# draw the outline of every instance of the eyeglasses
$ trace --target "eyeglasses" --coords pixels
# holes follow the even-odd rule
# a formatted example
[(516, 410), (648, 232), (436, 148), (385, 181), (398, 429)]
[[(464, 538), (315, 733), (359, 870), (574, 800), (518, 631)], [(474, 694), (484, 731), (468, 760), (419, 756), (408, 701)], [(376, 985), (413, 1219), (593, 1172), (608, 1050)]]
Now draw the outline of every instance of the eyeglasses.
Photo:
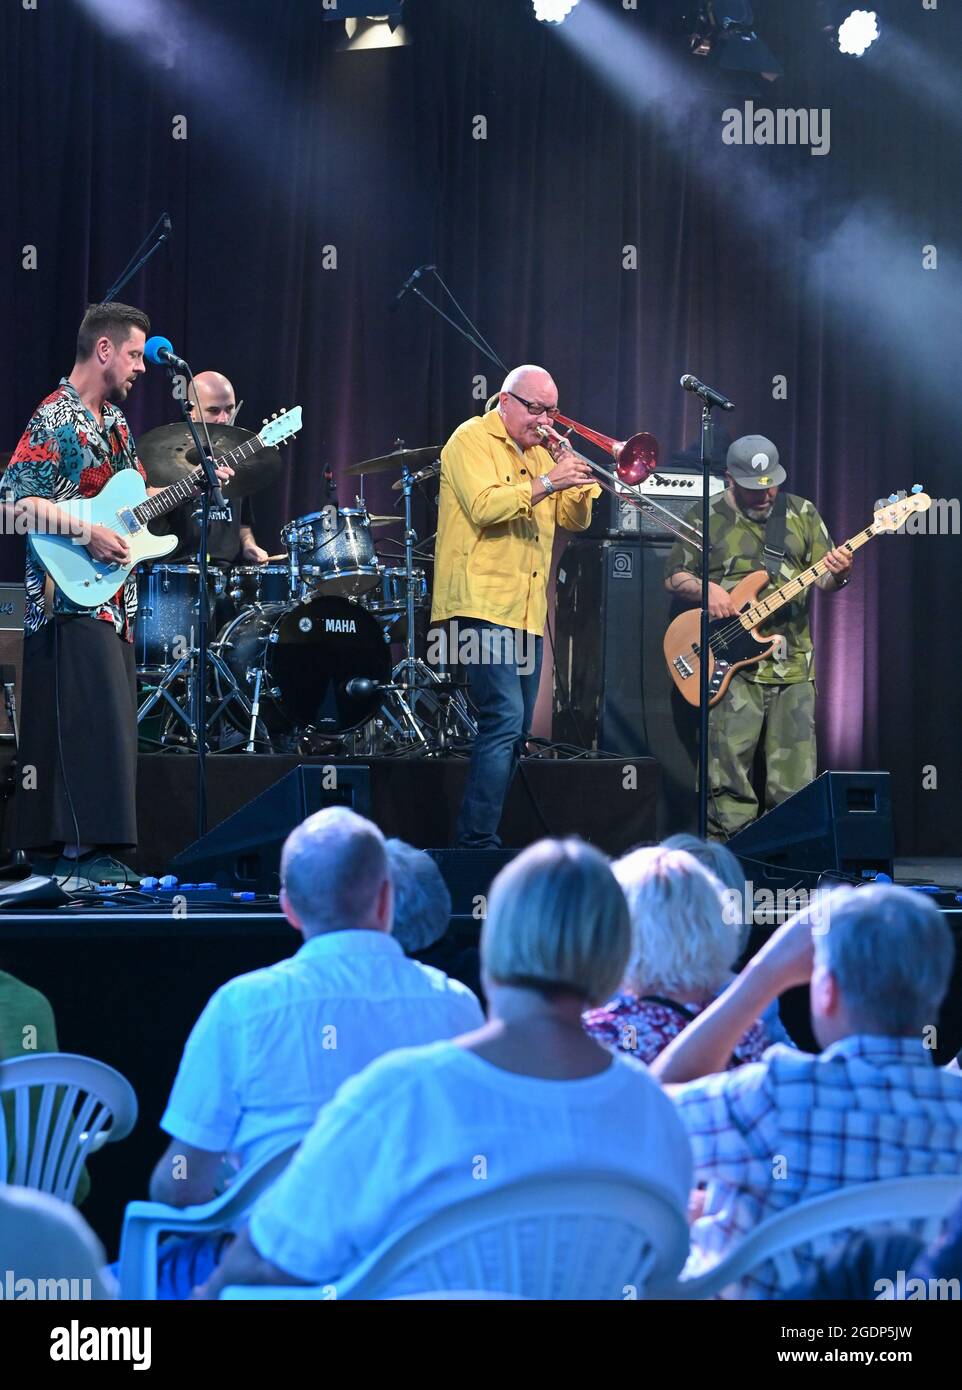
[(528, 401), (512, 391), (505, 392), (524, 405), (532, 416), (537, 416), (542, 414), (546, 414), (552, 419), (556, 417), (558, 413), (558, 406), (548, 406), (541, 403)]

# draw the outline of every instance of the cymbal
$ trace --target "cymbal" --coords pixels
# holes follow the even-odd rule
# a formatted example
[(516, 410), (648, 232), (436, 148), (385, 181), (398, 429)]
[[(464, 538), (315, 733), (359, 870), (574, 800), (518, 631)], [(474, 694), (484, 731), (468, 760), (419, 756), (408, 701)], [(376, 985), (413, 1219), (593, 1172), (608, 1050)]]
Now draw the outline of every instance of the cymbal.
[(365, 474), (401, 469), (405, 463), (410, 468), (415, 468), (437, 458), (441, 449), (439, 445), (416, 448), (406, 448), (398, 449), (389, 454), (372, 458), (349, 466), (345, 471), (349, 475)]
[(372, 529), (381, 528), (392, 525), (402, 524), (404, 519), (401, 515), (369, 515), (369, 522)]
[[(155, 487), (164, 487), (179, 481), (196, 467), (199, 461), (190, 431), (180, 422), (154, 428), (137, 441), (137, 451), (146, 472), (148, 484)], [(221, 489), (228, 499), (251, 496), (272, 485), (279, 477), (284, 462), (277, 448), (260, 448), (253, 457), (236, 463), (234, 476)], [(246, 441), (256, 438), (255, 432), (228, 425), (213, 425), (208, 427), (215, 456), (226, 453)]]

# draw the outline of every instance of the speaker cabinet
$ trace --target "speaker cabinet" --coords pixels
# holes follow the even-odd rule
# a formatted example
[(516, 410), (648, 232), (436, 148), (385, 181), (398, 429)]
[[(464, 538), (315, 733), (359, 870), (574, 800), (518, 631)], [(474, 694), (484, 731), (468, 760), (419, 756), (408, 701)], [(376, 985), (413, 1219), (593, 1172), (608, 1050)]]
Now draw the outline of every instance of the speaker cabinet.
[(279, 886), (280, 853), (289, 832), (309, 815), (328, 806), (344, 805), (370, 818), (370, 769), (365, 766), (329, 766), (303, 765), (296, 768), (178, 854), (171, 869), (183, 881), (212, 881), (222, 888), (261, 893), (277, 893)]
[(662, 648), (665, 630), (679, 609), (664, 587), (665, 564), (670, 547), (669, 541), (629, 541), (584, 539), (571, 542), (564, 551), (558, 568), (552, 733), (554, 740), (625, 756), (650, 755), (661, 764), (662, 775), (657, 817), (658, 836), (697, 828), (696, 773), (697, 713), (677, 694), (666, 669)]
[(894, 841), (889, 773), (827, 771), (734, 836), (727, 844), (741, 861), (747, 877), (757, 885), (788, 888), (826, 872), (859, 878), (874, 872), (893, 873)]

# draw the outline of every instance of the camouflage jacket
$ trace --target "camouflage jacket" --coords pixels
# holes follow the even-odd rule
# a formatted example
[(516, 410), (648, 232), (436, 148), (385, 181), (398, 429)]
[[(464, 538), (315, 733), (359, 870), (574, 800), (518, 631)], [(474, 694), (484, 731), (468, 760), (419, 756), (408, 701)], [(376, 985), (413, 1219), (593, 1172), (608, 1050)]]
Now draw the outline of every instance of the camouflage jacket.
[[(751, 572), (764, 569), (765, 524), (751, 520), (736, 508), (727, 490), (712, 504), (710, 520), (710, 579), (729, 591)], [(745, 678), (767, 684), (785, 684), (815, 680), (814, 654), (809, 619), (810, 587), (803, 595), (777, 612), (760, 630), (783, 634), (786, 645), (782, 659), (767, 659), (740, 672)], [(785, 493), (787, 504), (785, 546), (785, 557), (779, 569), (777, 588), (834, 548), (834, 541), (811, 501)], [(700, 578), (700, 557), (693, 547), (679, 540), (673, 545), (666, 563), (666, 579), (681, 569)], [(701, 504), (690, 510), (684, 519), (701, 529)]]

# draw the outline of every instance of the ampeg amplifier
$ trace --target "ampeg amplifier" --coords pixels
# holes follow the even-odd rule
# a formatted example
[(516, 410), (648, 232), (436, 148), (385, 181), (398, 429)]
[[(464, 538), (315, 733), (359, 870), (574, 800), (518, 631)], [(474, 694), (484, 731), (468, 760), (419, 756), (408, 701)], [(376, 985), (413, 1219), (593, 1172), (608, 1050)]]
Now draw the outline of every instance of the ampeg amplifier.
[[(656, 510), (642, 510), (630, 502), (605, 491), (593, 506), (593, 518), (588, 535), (623, 538), (674, 538)], [(639, 492), (675, 517), (683, 517), (702, 498), (702, 478), (699, 472), (677, 471), (660, 468), (639, 486)], [(714, 498), (725, 490), (724, 478), (712, 475), (710, 479), (710, 497)], [(614, 476), (613, 483), (621, 493), (627, 492)]]

